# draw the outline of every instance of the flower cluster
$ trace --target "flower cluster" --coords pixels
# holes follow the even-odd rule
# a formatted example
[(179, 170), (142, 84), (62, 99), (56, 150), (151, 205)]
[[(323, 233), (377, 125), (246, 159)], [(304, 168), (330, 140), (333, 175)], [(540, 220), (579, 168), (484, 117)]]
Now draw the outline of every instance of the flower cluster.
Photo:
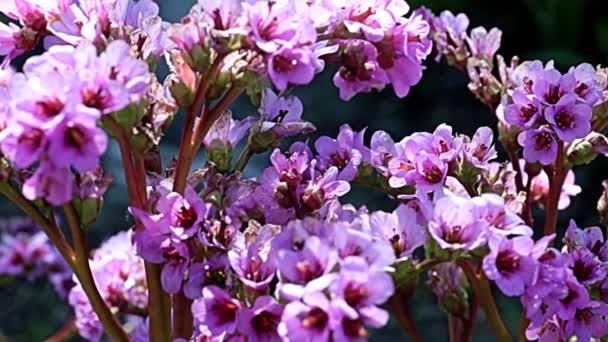
[[(608, 336), (608, 245), (599, 227), (581, 229), (571, 222), (560, 250), (553, 247), (558, 213), (582, 190), (575, 183), (573, 167), (589, 163), (600, 153), (608, 156), (607, 71), (584, 63), (562, 74), (551, 63), (513, 61), (508, 68), (498, 52), (502, 33), (497, 29), (475, 28), (468, 32), (469, 18), (446, 11), (437, 16), (424, 7), (407, 16), (410, 7), (402, 0), (200, 0), (179, 23), (164, 23), (153, 0), (0, 0), (0, 11), (16, 22), (0, 25), (0, 55), (6, 56), (0, 67), (0, 191), (43, 225), (48, 238), (30, 222), (9, 222), (0, 238), (0, 276), (36, 279), (45, 274), (74, 309), (78, 333), (88, 340), (142, 341), (167, 339), (205, 341), (361, 341), (389, 322), (389, 310), (406, 319), (407, 303), (421, 274), (428, 273), (428, 284), (450, 317), (452, 335), (470, 339), (480, 301), (500, 340), (510, 340), (492, 298), (491, 280), (506, 296), (519, 297), (529, 324), (526, 334), (529, 339), (591, 341)], [(384, 130), (366, 137), (366, 130), (342, 124), (337, 135), (282, 146), (285, 139), (310, 134), (317, 128), (303, 118), (304, 104), (290, 91), (308, 83), (331, 62), (338, 68), (333, 78), (343, 100), (391, 85), (397, 97), (405, 97), (422, 76), (424, 59), (434, 51), (437, 58), (468, 73), (470, 90), (500, 118), (497, 134), (511, 163), (498, 162), (493, 129), (482, 126), (471, 136), (456, 134), (451, 126), (442, 123), (431, 132), (416, 132), (396, 141)], [(110, 135), (117, 140), (123, 161), (133, 229), (110, 238), (89, 257), (84, 234), (97, 217), (112, 177), (99, 165)], [(343, 202), (350, 190), (359, 186), (385, 193), (393, 202), (392, 211), (371, 211)], [(186, 112), (178, 157), (164, 167), (160, 143), (178, 108)], [(242, 175), (252, 155), (269, 153), (269, 166), (251, 180)], [(228, 108), (244, 92), (259, 112), (246, 117), (235, 115)], [(534, 241), (533, 204), (545, 207), (545, 236)], [(42, 42), (47, 52), (28, 58), (17, 73), (10, 61)], [(62, 204), (73, 237), (66, 241), (52, 211)], [(163, 82), (153, 74), (162, 54), (167, 58), (170, 73)], [(597, 204), (603, 223), (608, 219), (607, 190)], [(207, 159), (203, 168), (189, 172), (201, 146)], [(418, 336), (412, 324), (403, 324), (409, 334)], [(77, 280), (75, 285), (67, 265), (72, 265)], [(57, 242), (58, 254), (47, 239)], [(172, 294), (171, 305), (161, 298)]]
[(186, 63), (194, 70), (204, 71), (213, 60), (226, 56), (230, 61), (223, 69), (233, 76), (233, 82), (237, 83), (251, 75), (267, 77), (280, 92), (291, 86), (305, 85), (311, 82), (316, 74), (323, 70), (326, 62), (336, 63), (340, 66), (334, 77), (334, 83), (340, 90), (341, 99), (348, 100), (358, 93), (382, 89), (388, 84), (392, 84), (396, 94), (400, 97), (406, 96), (410, 88), (420, 81), (423, 69), (422, 62), (430, 52), (431, 45), (428, 39), (429, 25), (418, 16), (403, 18), (410, 8), (405, 2), (384, 0), (378, 1), (311, 1), (305, 2), (260, 0), (243, 2), (237, 0), (223, 1), (199, 1), (188, 16), (171, 28), (170, 37), (177, 47)]
[(571, 143), (576, 139), (581, 139), (591, 132), (592, 110), (603, 97), (603, 88), (598, 80), (595, 68), (588, 64), (582, 64), (576, 67), (572, 67), (567, 73), (562, 74), (553, 67), (552, 63), (545, 66), (539, 61), (524, 63), (513, 71), (516, 86), (510, 94), (512, 102), (504, 107), (504, 121), (523, 130), (516, 139), (523, 148), (523, 157), (530, 162), (539, 162), (544, 165), (548, 165), (554, 162), (563, 143)]
[(531, 339), (565, 339), (575, 335), (579, 341), (588, 341), (601, 338), (608, 334), (608, 304), (606, 275), (608, 271), (608, 246), (599, 227), (580, 228), (572, 220), (564, 238), (565, 245), (562, 251), (546, 247), (551, 238), (540, 240), (534, 248), (518, 249), (519, 258), (521, 265), (526, 260), (534, 277), (526, 285), (521, 300), (527, 316), (531, 323), (527, 331), (527, 336)]
[(12, 59), (25, 52), (34, 49), (42, 39), (46, 48), (56, 45), (81, 45), (85, 43), (92, 43), (99, 47), (106, 47), (111, 40), (121, 39), (137, 46), (138, 56), (154, 60), (161, 56), (168, 47), (172, 46), (168, 38), (168, 24), (163, 22), (158, 16), (159, 10), (158, 5), (153, 0), (115, 0), (93, 1), (55, 0), (6, 0), (0, 6), (0, 11), (12, 19), (18, 20), (20, 25), (0, 23), (0, 55)]
[(122, 41), (114, 41), (100, 56), (93, 45), (83, 45), (76, 48), (60, 46), (54, 47), (42, 55), (28, 59), (23, 68), (23, 73), (13, 75), (3, 87), (2, 93), (8, 94), (9, 102), (0, 114), (0, 121), (4, 128), (0, 133), (0, 150), (16, 169), (27, 169), (31, 171), (23, 186), (23, 194), (30, 200), (43, 198), (54, 206), (69, 202), (75, 191), (75, 180), (73, 171), (80, 174), (96, 170), (101, 156), (107, 148), (107, 135), (98, 125), (101, 118), (140, 101), (148, 90), (150, 75), (146, 64), (131, 57), (129, 45)]
[[(144, 264), (141, 258), (137, 257), (131, 242), (131, 233), (122, 232), (106, 240), (93, 254), (89, 262), (96, 285), (105, 303), (117, 313), (122, 315), (122, 319), (129, 325), (135, 328), (141, 325), (145, 325), (146, 308), (148, 303), (146, 279), (144, 271)], [(69, 303), (73, 308), (76, 316), (76, 326), (81, 336), (91, 341), (98, 341), (103, 337), (104, 329), (86, 295), (79, 281), (70, 291), (68, 299)]]
[(68, 265), (38, 226), (29, 219), (18, 218), (0, 220), (0, 277), (23, 278), (31, 282), (44, 277), (50, 281), (59, 295), (65, 298), (74, 284), (72, 280), (72, 273)]

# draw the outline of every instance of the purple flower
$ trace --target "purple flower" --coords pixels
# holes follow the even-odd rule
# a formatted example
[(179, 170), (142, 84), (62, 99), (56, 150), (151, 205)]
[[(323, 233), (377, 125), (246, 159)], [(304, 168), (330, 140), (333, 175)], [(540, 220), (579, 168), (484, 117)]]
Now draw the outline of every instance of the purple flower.
[(181, 289), (190, 261), (190, 253), (188, 247), (184, 244), (166, 239), (163, 244), (160, 246), (166, 263), (163, 267), (161, 273), (161, 284), (164, 290), (169, 293), (172, 294), (178, 293)]
[(97, 127), (97, 119), (86, 114), (70, 113), (55, 130), (53, 134), (49, 139), (50, 140), (48, 152), (51, 156), (62, 156), (52, 160), (58, 167), (73, 167), (80, 172), (90, 171), (98, 167), (100, 157), (105, 151), (107, 147), (107, 135), (103, 130)]
[(348, 42), (343, 52), (339, 70), (335, 75), (333, 79), (335, 86), (339, 88), (340, 98), (345, 101), (349, 100), (358, 93), (365, 92), (369, 92), (373, 89), (382, 90), (388, 81), (385, 71), (377, 64), (378, 53), (375, 47), (367, 41), (353, 40)]
[(316, 58), (312, 51), (306, 48), (301, 48), (284, 45), (268, 57), (268, 73), (273, 83), (278, 90), (282, 91), (286, 89), (289, 84), (296, 85), (305, 85), (309, 83), (313, 80), (317, 67)]
[(203, 202), (194, 189), (190, 187), (186, 187), (185, 196), (175, 192), (171, 192), (161, 197), (156, 204), (156, 210), (166, 219), (166, 223), (176, 238), (184, 240), (195, 235), (208, 212), (211, 210), (211, 206)]
[(579, 228), (574, 220), (570, 220), (569, 225), (565, 233), (564, 242), (568, 248), (569, 251), (573, 251), (582, 248), (597, 253), (604, 244), (604, 239), (602, 229), (599, 227), (588, 227), (583, 229)]
[(481, 169), (487, 169), (489, 166), (489, 162), (497, 157), (497, 153), (493, 141), (493, 131), (487, 127), (480, 127), (475, 133), (471, 140), (465, 139), (462, 150), (464, 155), (464, 158), (474, 166)]
[(314, 292), (305, 295), (301, 301), (294, 301), (286, 305), (284, 309), (282, 319), (278, 329), (280, 336), (284, 339), (296, 341), (325, 341), (329, 340), (330, 333), (331, 309), (331, 303), (323, 293), (319, 292)]
[(228, 251), (228, 257), (232, 268), (245, 287), (253, 291), (262, 292), (266, 290), (273, 279), (275, 274), (276, 268), (274, 260), (270, 259), (268, 254), (269, 250), (260, 246), (255, 242), (240, 251), (234, 250)]
[(263, 94), (262, 103), (259, 109), (262, 119), (260, 130), (262, 132), (270, 131), (278, 138), (283, 138), (301, 134), (308, 134), (312, 132), (316, 129), (311, 123), (302, 120), (303, 106), (299, 98), (295, 96), (279, 97), (270, 89), (266, 89)]
[(279, 271), (279, 277), (283, 283), (297, 284), (302, 286), (281, 286), (280, 291), (281, 297), (288, 299), (300, 298), (303, 293), (303, 286), (314, 280), (332, 271), (337, 261), (337, 257), (336, 253), (327, 243), (315, 236), (310, 236), (305, 241), (304, 245), (301, 250), (296, 251), (284, 249), (279, 250), (276, 257), (277, 267)]
[(28, 199), (33, 201), (39, 198), (43, 198), (51, 204), (56, 206), (64, 204), (71, 200), (73, 196), (74, 177), (68, 168), (55, 166), (52, 162), (42, 162), (34, 174), (24, 184), (22, 190), (24, 196)]
[(299, 44), (312, 43), (316, 40), (316, 33), (312, 24), (303, 17), (294, 16), (293, 14), (295, 9), (293, 3), (270, 3), (263, 2), (245, 3), (241, 3), (245, 13), (248, 18), (253, 42), (262, 52), (271, 53), (278, 51), (282, 46), (291, 44), (295, 45)]
[(565, 283), (565, 294), (558, 300), (551, 303), (556, 306), (556, 312), (558, 317), (564, 320), (568, 320), (573, 318), (578, 310), (584, 308), (589, 304), (590, 298), (586, 288), (582, 285), (571, 275)]
[(534, 95), (544, 103), (548, 105), (553, 105), (557, 104), (563, 96), (573, 93), (576, 83), (573, 73), (568, 73), (563, 75), (555, 69), (551, 68), (548, 68), (538, 74), (538, 78), (533, 82), (532, 89)]
[[(431, 192), (442, 187), (447, 174), (448, 165), (437, 156), (421, 152), (414, 160), (414, 169), (410, 171), (406, 174), (407, 184), (414, 184), (418, 190), (426, 192)], [(389, 185), (394, 186), (394, 182)]]
[(406, 20), (404, 24), (397, 26), (385, 32), (384, 39), (375, 44), (378, 51), (378, 63), (381, 68), (385, 70), (386, 76), (392, 85), (396, 95), (401, 98), (406, 96), (409, 92), (410, 88), (416, 84), (421, 80), (424, 67), (421, 62), (427, 57), (431, 50), (431, 44), (428, 38), (429, 32), (429, 24), (419, 16), (414, 16)]
[(384, 176), (388, 176), (388, 167), (390, 160), (398, 154), (396, 145), (394, 141), (388, 133), (383, 131), (375, 131), (371, 138), (369, 152), (367, 155), (366, 162), (374, 167)]
[(490, 253), (483, 260), (483, 269), (488, 278), (495, 281), (497, 285), (506, 296), (518, 296), (523, 294), (526, 285), (532, 284), (535, 279), (538, 267), (535, 260), (531, 256), (534, 244), (534, 241), (530, 238), (525, 236), (521, 236), (510, 239), (503, 237), (491, 237), (489, 240)]
[(545, 112), (545, 117), (552, 127), (559, 138), (566, 142), (571, 142), (575, 139), (585, 137), (591, 130), (591, 123), (592, 111), (590, 106), (585, 104), (577, 104), (575, 96), (570, 94), (562, 96), (555, 106), (549, 106)]
[(283, 311), (283, 305), (276, 302), (275, 299), (269, 296), (259, 296), (255, 301), (251, 308), (245, 308), (240, 311), (237, 320), (237, 325), (238, 331), (250, 341), (255, 342), (265, 341), (274, 342), (281, 341), (277, 331), (277, 328), (280, 322)]
[(568, 255), (568, 267), (571, 269), (574, 276), (582, 285), (592, 285), (604, 279), (607, 276), (606, 269), (594, 254), (588, 250), (584, 249), (578, 249), (570, 252)]
[[(322, 174), (317, 176), (313, 176), (303, 189), (301, 197), (301, 203), (303, 208), (310, 212), (316, 211), (322, 208), (324, 204), (346, 194), (350, 191), (350, 185), (348, 182), (338, 179), (338, 169), (335, 167), (331, 167)], [(315, 170), (310, 170), (312, 174)]]
[(483, 27), (477, 27), (471, 30), (470, 37), (467, 37), (466, 40), (469, 46), (472, 56), (476, 58), (482, 58), (492, 62), (494, 57), (500, 46), (501, 42), (502, 31), (496, 28), (492, 28), (489, 32)]
[(539, 162), (544, 165), (548, 165), (554, 162), (557, 156), (558, 145), (556, 139), (555, 133), (551, 130), (544, 127), (536, 129), (532, 129), (519, 133), (518, 140), (519, 145), (523, 147), (523, 155), (527, 162)]
[(454, 137), (452, 127), (446, 124), (442, 124), (437, 127), (433, 133), (423, 132), (415, 133), (404, 139), (405, 147), (404, 151), (407, 157), (410, 161), (414, 161), (422, 152), (436, 156), (443, 161), (449, 162), (455, 159), (460, 152), (463, 144), (463, 139), (460, 137)]
[(608, 306), (604, 303), (596, 301), (590, 301), (587, 305), (576, 310), (573, 318), (567, 321), (564, 328), (564, 332), (566, 336), (576, 336), (578, 341), (583, 342), (587, 342), (591, 341), (591, 338), (598, 339), (605, 337), (608, 332)]
[(224, 255), (220, 254), (214, 256), (207, 260), (200, 262), (195, 262), (191, 263), (188, 273), (188, 278), (183, 288), (184, 293), (188, 298), (193, 299), (199, 298), (202, 294), (202, 289), (207, 285), (214, 285), (222, 287), (229, 284), (229, 279), (227, 279), (229, 264), (229, 259)]
[(121, 40), (115, 40), (109, 44), (104, 52), (100, 56), (100, 62), (104, 68), (103, 70), (109, 79), (117, 81), (122, 85), (129, 96), (131, 102), (137, 102), (141, 100), (149, 89), (151, 76), (147, 63), (142, 60), (133, 58), (131, 54), (131, 47), (125, 42)]
[(517, 235), (532, 236), (533, 230), (524, 223), (523, 219), (509, 208), (506, 204), (503, 198), (497, 195), (488, 193), (472, 199), (476, 207), (475, 210), (475, 214), (481, 219), (487, 222), (491, 234), (504, 236), (513, 235)]
[(483, 245), (486, 241), (486, 234), (487, 224), (473, 215), (474, 204), (469, 200), (464, 198), (453, 196), (447, 196), (438, 200), (435, 205), (433, 217), (429, 222), (429, 232), (432, 238), (438, 243), (441, 248), (453, 251), (464, 250), (472, 250)]
[(217, 336), (226, 333), (230, 334), (235, 332), (237, 324), (237, 318), (241, 310), (241, 303), (237, 300), (233, 298), (223, 290), (218, 287), (212, 285), (204, 288), (202, 297), (194, 301), (192, 308), (192, 312), (195, 319), (200, 325), (204, 325), (211, 333)]
[(584, 63), (570, 69), (573, 74), (576, 81), (576, 85), (574, 89), (574, 93), (587, 104), (592, 106), (597, 104), (603, 97), (602, 92), (603, 87), (598, 78), (597, 72), (593, 66), (587, 63)]
[[(379, 325), (384, 325), (388, 320), (388, 314), (379, 310), (373, 310), (375, 306), (379, 306), (385, 303), (392, 295), (394, 291), (394, 287), (392, 279), (386, 272), (371, 270), (365, 259), (358, 257), (348, 257), (342, 265), (340, 271), (339, 277), (330, 286), (330, 290), (335, 294), (349, 306), (354, 309), (361, 310), (364, 321), (373, 321), (378, 320)], [(366, 317), (363, 313), (367, 308), (377, 314), (380, 312), (380, 316), (372, 317)]]
[(215, 122), (205, 137), (203, 143), (206, 149), (209, 149), (221, 144), (232, 148), (236, 147), (241, 140), (247, 135), (254, 122), (254, 117), (248, 117), (242, 120), (236, 120), (232, 118), (232, 112), (226, 111)]
[(530, 96), (520, 89), (515, 89), (511, 95), (514, 104), (507, 105), (505, 109), (504, 118), (507, 123), (524, 128), (531, 128), (537, 121), (541, 117), (543, 108), (539, 100), (535, 97)]
[(527, 328), (526, 333), (526, 338), (531, 341), (536, 340), (540, 342), (550, 342), (557, 341), (561, 339), (561, 332), (562, 330), (558, 320), (554, 316), (551, 319), (536, 325), (533, 323)]
[(370, 226), (375, 235), (391, 244), (397, 258), (404, 258), (411, 257), (413, 252), (426, 242), (427, 236), (425, 229), (417, 223), (416, 218), (417, 215), (415, 211), (407, 206), (401, 205), (396, 210), (391, 213), (379, 212), (372, 213), (370, 216)]
[(318, 159), (320, 168), (326, 170), (333, 165), (339, 169), (338, 180), (351, 181), (357, 176), (358, 168), (362, 161), (362, 154), (359, 149), (363, 146), (363, 142), (364, 130), (360, 132), (354, 132), (349, 125), (344, 125), (339, 128), (341, 129), (336, 140), (326, 136), (323, 136), (316, 140), (315, 147), (318, 153)]

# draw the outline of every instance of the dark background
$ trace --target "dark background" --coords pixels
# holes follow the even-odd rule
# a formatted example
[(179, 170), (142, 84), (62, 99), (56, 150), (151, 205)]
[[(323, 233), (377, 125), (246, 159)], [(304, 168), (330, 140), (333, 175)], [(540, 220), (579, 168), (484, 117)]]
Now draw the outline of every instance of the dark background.
[[(458, 133), (471, 134), (481, 125), (495, 126), (496, 118), (468, 92), (465, 75), (430, 60), (426, 63), (428, 68), (421, 83), (413, 89), (406, 99), (397, 99), (390, 88), (381, 93), (363, 94), (346, 103), (338, 99), (337, 89), (330, 83), (334, 70), (329, 68), (310, 85), (296, 91), (305, 105), (305, 118), (318, 126), (318, 134), (335, 135), (343, 122), (358, 130), (368, 126), (368, 132), (382, 129), (390, 133), (396, 140), (416, 131), (431, 131), (439, 124), (445, 122), (453, 126)], [(503, 42), (500, 52), (508, 61), (514, 54), (526, 59), (554, 60), (561, 70), (585, 61), (595, 65), (604, 63), (608, 50), (608, 18), (601, 0), (539, 0), (497, 1), (475, 0), (419, 0), (409, 2), (412, 8), (425, 5), (437, 13), (443, 9), (466, 13), (471, 21), (471, 26), (499, 27), (503, 32)], [(0, 286), (0, 342), (3, 334), (15, 341), (39, 341), (51, 335), (70, 315), (68, 308), (59, 300), (49, 284), (26, 284), (18, 282)], [(117, 146), (113, 144), (104, 158), (106, 169), (114, 175), (115, 181), (106, 198), (104, 213), (90, 231), (90, 240), (94, 246), (110, 235), (125, 228), (127, 198)], [(559, 231), (563, 232), (569, 218), (575, 218), (580, 225), (597, 225), (595, 206), (608, 165), (605, 158), (594, 161), (593, 167), (580, 167), (576, 169), (577, 183), (584, 189), (567, 211), (561, 213)], [(438, 309), (430, 292), (421, 281), (412, 309), (425, 340), (448, 340), (445, 315)], [(370, 209), (392, 210), (394, 205), (381, 194), (355, 189), (347, 199), (358, 205), (366, 204)], [(193, 0), (157, 0), (161, 7), (163, 17), (168, 21), (176, 21), (186, 13)], [(517, 300), (509, 300), (496, 293), (502, 314), (512, 331), (516, 331), (519, 322), (520, 308)], [(163, 154), (166, 160), (176, 152), (182, 121), (180, 116), (169, 131), (164, 143)], [(391, 326), (374, 334), (373, 339), (379, 341), (400, 338), (402, 334), (396, 326)], [(247, 170), (247, 176), (255, 176), (267, 163), (267, 156), (255, 157)], [(494, 340), (482, 314), (479, 320), (476, 340)], [(232, 109), (239, 116), (252, 114), (254, 109), (242, 98)], [(15, 208), (0, 198), (0, 217), (21, 215)], [(538, 211), (538, 221), (542, 222), (542, 212)]]

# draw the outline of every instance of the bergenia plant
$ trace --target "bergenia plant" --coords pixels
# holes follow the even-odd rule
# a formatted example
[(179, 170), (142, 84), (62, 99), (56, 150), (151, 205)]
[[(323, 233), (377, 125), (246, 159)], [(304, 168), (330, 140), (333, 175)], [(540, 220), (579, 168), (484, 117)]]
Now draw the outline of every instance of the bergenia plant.
[[(603, 341), (608, 337), (608, 238), (599, 227), (580, 228), (573, 220), (562, 237), (556, 234), (557, 216), (582, 189), (576, 185), (574, 169), (608, 153), (608, 70), (583, 64), (560, 71), (550, 62), (512, 60), (508, 66), (499, 54), (501, 30), (478, 27), (469, 31), (468, 16), (444, 11), (437, 16), (425, 7), (412, 11), (403, 0), (200, 0), (179, 23), (164, 22), (152, 0), (1, 0), (0, 10), (11, 22), (0, 24), (0, 54), (4, 56), (0, 74), (0, 191), (32, 219), (5, 221), (0, 238), (0, 274), (3, 278), (48, 279), (73, 308), (77, 333), (90, 341), (363, 341), (394, 318), (414, 341), (422, 340), (409, 304), (422, 275), (449, 318), (450, 341), (470, 342), (481, 309), (498, 340)], [(381, 130), (370, 135), (344, 124), (336, 135), (282, 145), (285, 138), (302, 137), (314, 131), (302, 102), (290, 91), (308, 85), (329, 64), (336, 66), (333, 81), (342, 100), (389, 86), (402, 99), (422, 79), (427, 61), (443, 61), (467, 74), (471, 92), (497, 116), (497, 130), (481, 126), (473, 136), (460, 135), (449, 124), (396, 139)], [(87, 230), (101, 212), (104, 194), (113, 180), (100, 161), (112, 139), (120, 146), (129, 205), (125, 230), (93, 250), (88, 249)], [(392, 212), (372, 211), (346, 203), (343, 197), (358, 186), (385, 193), (394, 203)], [(511, 335), (494, 300), (493, 289), (520, 300), (523, 310), (519, 336)], [(173, 158), (161, 157), (162, 137), (176, 116), (184, 116), (179, 152)], [(269, 152), (269, 167), (252, 179), (242, 176), (252, 156)], [(232, 103), (246, 93), (259, 111), (249, 116), (229, 111)], [(598, 205), (602, 225), (608, 224), (608, 195), (605, 191)], [(171, 74), (159, 80), (155, 67), (166, 62)], [(545, 220), (533, 223), (532, 208), (544, 208)], [(18, 70), (11, 62), (26, 52), (28, 57)], [(205, 155), (205, 167), (193, 170), (193, 160)], [(69, 227), (70, 240), (59, 226)]]

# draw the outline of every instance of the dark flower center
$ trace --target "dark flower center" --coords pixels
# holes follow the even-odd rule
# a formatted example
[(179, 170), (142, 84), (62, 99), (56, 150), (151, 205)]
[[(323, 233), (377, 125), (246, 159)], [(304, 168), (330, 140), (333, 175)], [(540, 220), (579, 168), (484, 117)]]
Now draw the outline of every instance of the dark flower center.
[(457, 243), (461, 242), (463, 230), (464, 229), (460, 226), (455, 226), (448, 229), (445, 234), (444, 239), (447, 243)]
[(517, 271), (520, 265), (520, 256), (516, 253), (512, 251), (501, 251), (498, 255), (496, 261), (496, 266), (500, 273), (505, 274), (509, 274)]
[(544, 132), (537, 133), (534, 138), (535, 142), (535, 149), (538, 150), (548, 150), (553, 142), (554, 141), (553, 137), (549, 132), (543, 131)]
[(254, 316), (252, 320), (252, 324), (256, 331), (262, 333), (269, 333), (274, 331), (278, 325), (278, 321), (277, 316), (272, 313), (267, 311), (264, 311)]
[(574, 116), (570, 113), (566, 111), (561, 111), (555, 116), (556, 126), (563, 130), (568, 129), (572, 129), (575, 125), (575, 123)]
[(378, 55), (377, 60), (380, 67), (386, 70), (390, 69), (394, 66), (395, 60), (397, 57), (397, 51), (393, 47), (393, 38), (392, 34), (387, 33), (384, 39), (375, 45), (378, 51)]
[(212, 305), (211, 310), (218, 319), (220, 323), (225, 323), (234, 321), (236, 317), (237, 310), (238, 308), (236, 304), (231, 301), (223, 301), (225, 302), (215, 303)]
[(43, 101), (36, 102), (36, 104), (41, 113), (48, 118), (53, 117), (61, 113), (64, 108), (64, 104), (59, 99), (55, 98), (51, 98)]
[(587, 95), (589, 88), (589, 87), (586, 83), (578, 82), (574, 90), (574, 92), (578, 95), (582, 97), (584, 97)]
[(342, 67), (339, 72), (341, 77), (346, 80), (352, 82), (359, 80), (360, 81), (368, 81), (372, 79), (373, 66), (367, 63), (367, 56), (364, 51), (364, 46), (361, 44), (350, 46), (349, 50), (344, 53), (342, 57)]
[(316, 329), (320, 330), (324, 329), (328, 322), (328, 316), (325, 311), (318, 307), (314, 307), (308, 312), (306, 316), (302, 321), (302, 326), (307, 329)]
[(424, 178), (427, 182), (432, 183), (438, 183), (442, 180), (443, 176), (443, 174), (441, 170), (436, 166), (432, 166), (431, 168), (424, 171)]
[(87, 140), (87, 136), (81, 128), (77, 126), (68, 127), (65, 132), (65, 140), (66, 144), (70, 146), (75, 148), (79, 148), (86, 144)]
[(318, 264), (309, 262), (308, 260), (304, 260), (296, 263), (295, 267), (302, 281), (308, 282), (320, 276), (321, 272), (321, 268)]
[(354, 320), (347, 319), (343, 319), (342, 324), (344, 332), (347, 336), (355, 338), (368, 338), (368, 333), (360, 319)]
[(575, 318), (579, 321), (583, 322), (586, 324), (590, 324), (592, 320), (594, 317), (594, 315), (591, 309), (587, 308), (584, 309), (578, 310), (577, 310), (575, 314)]
[(376, 13), (375, 9), (371, 6), (370, 6), (366, 8), (358, 8), (354, 10), (350, 13), (349, 18), (350, 19), (354, 21), (362, 22), (368, 18)]
[(34, 148), (36, 148), (40, 146), (43, 136), (44, 135), (42, 131), (38, 129), (32, 129), (28, 131), (27, 131), (20, 136), (18, 140), (19, 144), (26, 144)]
[(344, 298), (347, 303), (352, 307), (357, 307), (368, 295), (368, 291), (367, 287), (360, 285), (349, 283), (346, 287), (344, 291)]
[(188, 229), (192, 227), (196, 221), (198, 216), (197, 215), (196, 211), (191, 207), (186, 208), (185, 206), (182, 206), (178, 211), (176, 214), (177, 221), (176, 224), (180, 227), (182, 227)]
[(528, 104), (526, 105), (521, 107), (520, 112), (520, 117), (526, 122), (530, 121), (531, 118), (537, 113), (538, 109), (532, 104)]
[(88, 107), (95, 108), (101, 110), (105, 109), (108, 105), (110, 100), (110, 93), (106, 90), (102, 88), (93, 89), (89, 88), (82, 91), (82, 100), (84, 105)]
[(348, 157), (344, 156), (345, 157), (341, 156), (339, 152), (338, 152), (331, 154), (330, 158), (335, 166), (340, 170), (343, 170), (348, 164)]
[(277, 55), (273, 57), (273, 65), (274, 69), (281, 73), (285, 73), (293, 71), (296, 68), (298, 64), (298, 60), (290, 56), (283, 55), (281, 54), (282, 55)]
[(402, 240), (399, 234), (396, 234), (389, 238), (389, 241), (395, 253), (395, 255), (400, 256), (402, 252), (407, 248), (405, 248), (405, 244), (404, 240), (402, 243)]
[(566, 296), (560, 301), (566, 306), (572, 303), (577, 297), (578, 299), (578, 293), (574, 290), (572, 288), (568, 288), (568, 292)]
[(589, 263), (585, 263), (585, 261), (580, 259), (576, 259), (574, 263), (572, 268), (574, 276), (581, 282), (592, 280), (594, 275), (594, 269), (599, 266)]
[(562, 96), (563, 95), (563, 91), (561, 90), (559, 86), (555, 85), (551, 86), (550, 86), (545, 96), (546, 101), (551, 104), (556, 104)]

